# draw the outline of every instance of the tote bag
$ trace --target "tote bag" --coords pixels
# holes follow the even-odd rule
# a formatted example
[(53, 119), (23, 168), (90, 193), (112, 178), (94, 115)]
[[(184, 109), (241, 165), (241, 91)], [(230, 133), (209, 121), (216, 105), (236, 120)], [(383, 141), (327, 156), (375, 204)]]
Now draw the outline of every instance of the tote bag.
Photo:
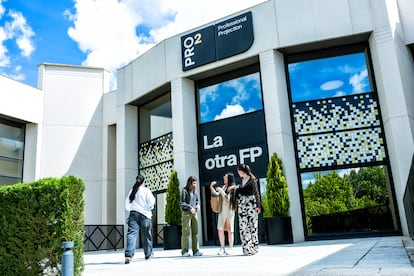
[(222, 209), (222, 197), (220, 196), (211, 196), (210, 202), (212, 210), (215, 213), (220, 213)]

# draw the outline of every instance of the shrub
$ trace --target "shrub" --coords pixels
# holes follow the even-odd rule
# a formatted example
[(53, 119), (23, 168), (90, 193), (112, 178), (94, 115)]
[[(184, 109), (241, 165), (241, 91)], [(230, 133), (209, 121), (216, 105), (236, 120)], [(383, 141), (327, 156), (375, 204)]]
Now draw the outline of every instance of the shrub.
[(165, 221), (170, 225), (180, 225), (181, 223), (181, 211), (180, 196), (179, 181), (178, 177), (177, 172), (173, 170), (170, 175), (167, 189), (166, 202), (165, 217)]
[(84, 184), (82, 180), (72, 176), (58, 178), (48, 178), (29, 183), (22, 183), (0, 187), (0, 275), (59, 275), (63, 241), (73, 241), (75, 245), (72, 249), (74, 256), (74, 275), (81, 275), (83, 268), (84, 208)]
[(281, 160), (275, 152), (271, 156), (266, 175), (266, 197), (265, 197), (267, 209), (265, 209), (266, 215), (270, 217), (277, 216), (288, 216), (290, 205), (287, 183), (283, 170), (283, 164)]

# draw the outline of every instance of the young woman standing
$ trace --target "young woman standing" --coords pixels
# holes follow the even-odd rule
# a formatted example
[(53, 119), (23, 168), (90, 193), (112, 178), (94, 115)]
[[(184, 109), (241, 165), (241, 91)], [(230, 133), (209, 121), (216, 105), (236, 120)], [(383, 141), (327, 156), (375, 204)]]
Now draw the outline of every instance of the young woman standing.
[(199, 250), (198, 231), (198, 223), (197, 212), (200, 210), (198, 197), (196, 192), (197, 180), (195, 176), (190, 176), (187, 180), (186, 188), (185, 186), (181, 193), (181, 200), (180, 198), (182, 213), (182, 232), (181, 243), (182, 247), (181, 252), (183, 257), (189, 257), (189, 238), (191, 233), (192, 244), (192, 248), (193, 256), (202, 256), (202, 254)]
[(251, 171), (249, 166), (245, 164), (240, 164), (237, 169), (238, 173), (241, 178), (241, 185), (239, 186), (230, 187), (231, 191), (234, 189), (238, 198), (238, 212), (240, 235), (241, 242), (242, 244), (243, 254), (250, 256), (258, 253), (259, 242), (258, 233), (258, 216), (261, 211), (261, 197), (259, 191), (257, 179)]
[(127, 246), (125, 252), (125, 264), (129, 264), (135, 253), (136, 243), (138, 232), (141, 229), (141, 237), (146, 261), (153, 256), (152, 235), (152, 210), (155, 204), (155, 199), (151, 191), (145, 187), (145, 180), (143, 176), (137, 175), (135, 183), (131, 190), (130, 190), (125, 203), (126, 210), (130, 212), (127, 222), (128, 226), (127, 239)]
[[(211, 182), (210, 189), (213, 196), (221, 196), (223, 200), (222, 201), (222, 207), (221, 211), (218, 216), (217, 228), (220, 244), (220, 249), (217, 255), (228, 255), (232, 254), (233, 247), (234, 241), (234, 221), (235, 213), (237, 206), (235, 192), (227, 189), (235, 185), (235, 178), (233, 173), (227, 173), (223, 176), (224, 186), (215, 188), (216, 181)], [(229, 248), (225, 251), (225, 231), (227, 232), (229, 244)]]

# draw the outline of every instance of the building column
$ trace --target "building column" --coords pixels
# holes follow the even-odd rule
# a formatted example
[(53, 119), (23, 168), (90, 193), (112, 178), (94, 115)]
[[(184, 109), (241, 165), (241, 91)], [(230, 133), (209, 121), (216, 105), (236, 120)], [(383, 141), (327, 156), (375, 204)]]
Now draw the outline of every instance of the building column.
[[(412, 56), (403, 41), (402, 35), (398, 30), (394, 28), (398, 20), (390, 17), (388, 17), (389, 22), (376, 22), (377, 25), (383, 24), (383, 26), (378, 26), (375, 30), (369, 41), (371, 50), (376, 84), (381, 108), (382, 117), (390, 162), (396, 197), (403, 235), (409, 236), (407, 221), (403, 200), (414, 150), (414, 121), (413, 112), (414, 108), (412, 92), (414, 87), (414, 81), (412, 77), (403, 77), (405, 76), (414, 76), (414, 66)], [(393, 7), (390, 2), (389, 9), (398, 9), (398, 7)], [(383, 18), (387, 18), (386, 14)]]
[(117, 108), (117, 120), (116, 139), (117, 143), (116, 148), (116, 203), (116, 224), (124, 225), (125, 223), (127, 213), (125, 209), (125, 201), (127, 194), (134, 183), (135, 183), (135, 179), (138, 172), (138, 120), (137, 107), (130, 105), (119, 105)]
[(289, 105), (283, 54), (277, 51), (270, 50), (259, 54), (261, 77), (262, 77), (263, 99), (266, 122), (267, 138), (269, 157), (272, 153), (276, 152), (283, 162), (288, 186), (288, 190), (290, 201), (290, 215), (292, 219), (292, 229), (294, 242), (304, 241), (304, 233), (300, 199), (300, 194), (296, 166)]
[(181, 189), (185, 186), (187, 178), (191, 175), (198, 177), (199, 168), (198, 165), (198, 161), (196, 117), (194, 82), (188, 79), (180, 78), (172, 81), (171, 86), (171, 101), (173, 121), (174, 162), (174, 167), (178, 174)]
[[(180, 183), (180, 190), (185, 187), (187, 178), (192, 175), (199, 178), (198, 151), (197, 146), (197, 132), (196, 109), (194, 82), (191, 80), (183, 78), (173, 79), (171, 83), (171, 98), (172, 114), (173, 136), (174, 160), (174, 168), (177, 172)], [(202, 219), (201, 215), (203, 211), (198, 213), (199, 219), (199, 234), (198, 236), (200, 244), (202, 244)], [(199, 198), (201, 197), (200, 192), (200, 187), (197, 191)]]

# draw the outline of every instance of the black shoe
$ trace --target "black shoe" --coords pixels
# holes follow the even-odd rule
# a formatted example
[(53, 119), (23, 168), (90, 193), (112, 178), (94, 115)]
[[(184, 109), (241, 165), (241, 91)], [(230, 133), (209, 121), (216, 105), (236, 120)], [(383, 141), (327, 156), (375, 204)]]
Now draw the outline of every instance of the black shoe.
[(147, 256), (145, 256), (145, 260), (150, 260), (154, 255), (152, 252), (151, 255)]
[(125, 264), (129, 264), (131, 262), (131, 258), (129, 257), (125, 257)]

